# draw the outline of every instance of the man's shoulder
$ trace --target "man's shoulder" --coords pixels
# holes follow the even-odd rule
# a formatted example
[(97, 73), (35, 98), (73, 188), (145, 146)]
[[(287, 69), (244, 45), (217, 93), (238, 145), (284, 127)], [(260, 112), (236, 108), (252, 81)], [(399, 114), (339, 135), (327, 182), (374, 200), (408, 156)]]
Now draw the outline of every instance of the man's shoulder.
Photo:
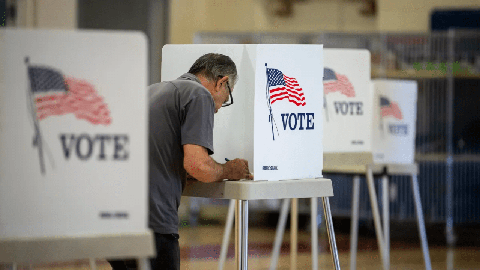
[(165, 81), (150, 85), (149, 88), (149, 98), (155, 100), (159, 98), (163, 98), (166, 96), (172, 96), (178, 97), (182, 100), (190, 100), (195, 99), (199, 97), (213, 100), (209, 91), (201, 84), (195, 81), (182, 79), (180, 78), (175, 80), (169, 81)]
[(212, 98), (210, 92), (200, 83), (196, 81), (185, 79), (180, 78), (175, 80), (167, 82), (168, 83), (172, 85), (172, 87), (178, 91), (180, 95), (185, 97), (189, 99), (193, 99), (199, 97)]
[(193, 89), (200, 88), (204, 88), (201, 84), (195, 81), (183, 79), (178, 79), (167, 82), (173, 85), (177, 88), (184, 88)]
[(187, 79), (181, 77), (174, 80), (168, 81), (164, 81), (150, 85), (148, 89), (155, 90), (163, 90), (163, 89), (167, 90), (171, 89), (194, 90), (200, 90), (200, 92), (207, 91), (208, 93), (208, 90), (200, 83), (196, 81)]

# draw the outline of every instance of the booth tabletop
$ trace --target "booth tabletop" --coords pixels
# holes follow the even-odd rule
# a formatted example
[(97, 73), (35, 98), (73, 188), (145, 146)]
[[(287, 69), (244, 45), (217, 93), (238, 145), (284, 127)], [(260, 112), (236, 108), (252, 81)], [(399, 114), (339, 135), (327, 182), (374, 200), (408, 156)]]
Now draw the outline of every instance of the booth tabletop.
[(332, 185), (331, 179), (319, 178), (313, 179), (284, 180), (276, 181), (255, 181), (249, 180), (231, 181), (227, 181), (211, 183), (204, 183), (196, 180), (188, 181), (182, 196), (197, 197), (224, 199), (251, 200), (266, 199), (299, 198), (329, 197), (334, 195)]
[(337, 173), (360, 174), (367, 174), (367, 167), (371, 168), (373, 174), (381, 174), (385, 172), (391, 175), (413, 175), (411, 174), (418, 175), (418, 164), (414, 163), (415, 164), (386, 164), (352, 165), (344, 165), (346, 166), (338, 165), (325, 165), (323, 169), (323, 173)]

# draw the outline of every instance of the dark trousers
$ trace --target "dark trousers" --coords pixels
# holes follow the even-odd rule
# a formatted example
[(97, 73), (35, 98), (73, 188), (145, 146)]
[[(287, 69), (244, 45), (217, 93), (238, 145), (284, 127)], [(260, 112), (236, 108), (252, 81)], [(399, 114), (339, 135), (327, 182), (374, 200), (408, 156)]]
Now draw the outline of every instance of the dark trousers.
[[(161, 234), (155, 233), (156, 257), (150, 260), (151, 266), (151, 270), (180, 270), (180, 252), (178, 238), (179, 240), (179, 234)], [(137, 269), (136, 264), (134, 260), (108, 260), (113, 270), (122, 270)]]

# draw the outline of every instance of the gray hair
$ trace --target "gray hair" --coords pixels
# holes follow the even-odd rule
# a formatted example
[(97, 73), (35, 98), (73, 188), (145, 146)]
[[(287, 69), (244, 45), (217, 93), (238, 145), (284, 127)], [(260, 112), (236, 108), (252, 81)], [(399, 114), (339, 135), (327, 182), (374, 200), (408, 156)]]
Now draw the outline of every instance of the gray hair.
[(214, 53), (209, 53), (204, 55), (197, 59), (188, 72), (195, 75), (201, 74), (207, 79), (215, 82), (220, 78), (218, 77), (228, 76), (231, 87), (233, 87), (237, 80), (237, 71), (235, 63), (233, 62), (231, 58), (225, 55)]

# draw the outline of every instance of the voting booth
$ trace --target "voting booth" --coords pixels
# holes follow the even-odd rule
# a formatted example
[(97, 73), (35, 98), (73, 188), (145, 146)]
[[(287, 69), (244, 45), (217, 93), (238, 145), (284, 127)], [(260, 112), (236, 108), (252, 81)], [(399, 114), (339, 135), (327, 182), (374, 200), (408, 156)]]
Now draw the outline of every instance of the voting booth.
[(386, 164), (390, 163), (401, 164), (413, 164), (415, 151), (416, 120), (417, 102), (417, 82), (405, 80), (373, 80), (374, 91), (373, 114), (373, 151), (374, 163)]
[[(430, 260), (417, 179), (418, 167), (414, 162), (417, 89), (416, 81), (396, 80), (370, 80), (370, 54), (367, 50), (349, 49), (324, 49), (324, 105), (324, 171), (332, 173), (349, 173), (354, 174), (353, 180), (350, 255), (350, 269), (355, 269), (358, 234), (358, 220), (360, 185), (360, 174), (365, 174), (367, 182), (377, 240), (384, 268), (389, 269), (389, 175), (408, 175), (411, 179), (419, 229), (426, 266), (429, 270)], [(374, 173), (382, 176), (382, 192), (383, 230), (380, 216), (374, 182)]]
[(372, 122), (373, 100), (373, 90), (371, 86), (370, 73), (370, 54), (368, 50), (324, 49), (324, 63), (325, 67), (323, 80), (324, 88), (324, 137), (323, 144), (325, 153), (371, 153), (372, 149)]
[[(174, 80), (188, 71), (192, 64), (201, 56), (208, 53), (219, 53), (229, 56), (236, 64), (239, 78), (232, 91), (234, 105), (221, 109), (214, 117), (214, 153), (212, 157), (218, 162), (224, 163), (226, 159), (242, 158), (248, 160), (255, 181), (226, 181), (211, 183), (204, 183), (197, 181), (187, 184), (182, 196), (227, 199), (231, 199), (219, 264), (221, 270), (225, 261), (235, 209), (235, 256), (237, 269), (248, 269), (248, 201), (271, 199), (284, 199), (285, 205), (300, 198), (312, 198), (312, 212), (316, 217), (318, 196), (322, 198), (333, 262), (336, 269), (340, 269), (328, 198), (333, 195), (331, 180), (322, 178), (323, 156), (323, 130), (322, 107), (318, 105), (323, 103), (323, 45), (165, 45), (162, 54), (162, 81)], [(318, 250), (312, 247), (312, 255), (313, 265), (318, 259)], [(312, 231), (312, 246), (318, 247), (318, 237)], [(292, 237), (292, 243), (296, 241), (296, 231)], [(296, 251), (292, 251), (291, 257), (296, 259)]]
[(187, 72), (196, 59), (207, 53), (220, 53), (228, 56), (236, 63), (239, 79), (233, 88), (234, 105), (219, 110), (214, 119), (214, 160), (223, 163), (226, 159), (242, 158), (249, 161), (249, 166), (254, 175), (254, 180), (279, 180), (317, 178), (322, 176), (323, 151), (322, 142), (323, 133), (322, 114), (323, 90), (322, 84), (323, 64), (323, 45), (165, 45), (162, 54), (162, 81), (173, 80)]
[(366, 164), (414, 164), (414, 149), (416, 114), (417, 86), (416, 81), (396, 80), (370, 80), (370, 54), (368, 50), (352, 49), (324, 49), (324, 60), (325, 66), (323, 82), (324, 86), (324, 136), (323, 145), (327, 167)]
[[(44, 261), (78, 259), (90, 256), (99, 258), (128, 256), (132, 257), (153, 255), (151, 234), (147, 226), (147, 109), (147, 49), (145, 35), (133, 32), (0, 30), (0, 149), (0, 242), (2, 262)], [(133, 246), (129, 248), (121, 244), (123, 235), (128, 236)], [(103, 240), (110, 241), (106, 246)]]

